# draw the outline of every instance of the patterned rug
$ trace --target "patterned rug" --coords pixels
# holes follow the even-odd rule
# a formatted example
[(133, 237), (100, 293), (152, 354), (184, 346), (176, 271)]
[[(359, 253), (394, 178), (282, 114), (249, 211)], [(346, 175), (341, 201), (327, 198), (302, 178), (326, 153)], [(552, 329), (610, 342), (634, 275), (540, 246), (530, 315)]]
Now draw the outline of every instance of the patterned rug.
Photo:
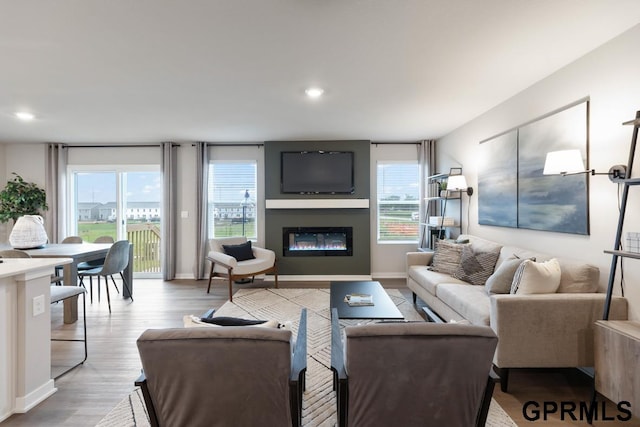
[[(330, 302), (330, 289), (243, 289), (234, 294), (233, 302), (227, 301), (215, 314), (219, 316), (229, 316), (250, 319), (276, 320), (282, 323), (290, 323), (293, 334), (297, 334), (298, 321), (301, 307), (307, 307), (307, 348), (308, 354), (306, 383), (307, 389), (304, 393), (302, 419), (304, 426), (317, 427), (336, 426), (336, 406), (335, 393), (332, 389), (332, 374), (330, 370)], [(104, 427), (148, 426), (149, 424), (141, 393), (138, 388), (113, 409), (97, 426)], [(398, 289), (389, 289), (387, 292), (405, 318), (409, 320), (423, 320), (411, 303), (404, 298)], [(498, 404), (493, 399), (490, 409), (486, 426), (494, 427), (513, 427), (517, 426)], [(366, 320), (341, 320), (341, 325), (345, 326), (368, 323)]]

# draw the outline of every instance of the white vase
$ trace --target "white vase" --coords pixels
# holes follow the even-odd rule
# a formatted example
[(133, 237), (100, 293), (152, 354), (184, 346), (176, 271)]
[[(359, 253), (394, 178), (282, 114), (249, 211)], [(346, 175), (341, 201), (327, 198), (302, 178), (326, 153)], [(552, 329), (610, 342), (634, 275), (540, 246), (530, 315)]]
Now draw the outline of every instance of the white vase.
[(25, 215), (17, 219), (9, 237), (9, 242), (14, 249), (27, 249), (43, 247), (48, 241), (48, 237), (45, 230), (43, 218), (38, 215)]

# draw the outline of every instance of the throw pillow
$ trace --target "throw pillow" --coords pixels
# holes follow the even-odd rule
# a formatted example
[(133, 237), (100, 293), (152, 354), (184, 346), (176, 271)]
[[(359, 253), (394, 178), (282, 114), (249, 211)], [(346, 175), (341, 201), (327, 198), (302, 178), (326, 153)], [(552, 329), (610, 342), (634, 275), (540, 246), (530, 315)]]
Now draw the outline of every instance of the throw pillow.
[(433, 271), (451, 275), (456, 271), (460, 262), (463, 246), (465, 245), (445, 240), (438, 240), (435, 244), (435, 250), (432, 263), (429, 269)]
[(241, 244), (233, 245), (221, 245), (225, 253), (226, 254), (233, 257), (238, 261), (243, 261), (253, 259), (255, 258), (251, 246), (251, 240)]
[(463, 245), (459, 266), (453, 273), (453, 277), (475, 285), (484, 285), (488, 278), (493, 273), (496, 262), (500, 253), (500, 248), (497, 246), (495, 250), (487, 251), (476, 251), (472, 245)]
[(561, 272), (559, 261), (555, 258), (548, 261), (539, 263), (528, 260), (523, 261), (518, 268), (514, 276), (511, 289), (511, 294), (525, 295), (528, 294), (536, 294), (555, 293), (560, 286)]
[[(498, 267), (487, 279), (485, 285), (485, 290), (489, 295), (494, 294), (510, 294), (513, 279), (518, 268), (525, 259), (517, 257), (517, 255), (513, 254), (501, 263)], [(536, 258), (530, 258), (531, 261), (536, 261)]]

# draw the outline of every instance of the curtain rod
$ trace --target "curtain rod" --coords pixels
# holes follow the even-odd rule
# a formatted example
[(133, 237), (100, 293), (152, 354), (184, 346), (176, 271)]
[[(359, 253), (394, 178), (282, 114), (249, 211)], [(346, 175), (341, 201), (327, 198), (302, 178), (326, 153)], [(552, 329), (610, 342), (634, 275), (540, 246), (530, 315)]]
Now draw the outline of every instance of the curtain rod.
[(396, 143), (392, 142), (371, 142), (371, 145), (419, 145), (422, 143), (420, 142), (400, 142)]
[[(232, 147), (253, 146), (260, 147), (264, 146), (264, 143), (234, 143), (230, 144), (220, 143), (206, 143), (206, 146), (221, 146)], [(192, 144), (193, 147), (196, 144)]]
[[(102, 145), (82, 145), (68, 144), (64, 144), (63, 147), (66, 148), (139, 148), (158, 147), (162, 144), (124, 144)], [(173, 146), (179, 147), (179, 144), (173, 144)]]

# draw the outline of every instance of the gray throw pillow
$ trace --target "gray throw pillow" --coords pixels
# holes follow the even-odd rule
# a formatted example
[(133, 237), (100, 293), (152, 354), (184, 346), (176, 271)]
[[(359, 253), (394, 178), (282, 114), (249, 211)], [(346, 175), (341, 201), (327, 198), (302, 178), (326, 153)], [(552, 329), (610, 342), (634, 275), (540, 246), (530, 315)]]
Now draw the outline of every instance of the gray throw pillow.
[[(515, 254), (510, 257), (501, 263), (487, 279), (485, 285), (485, 291), (489, 294), (509, 294), (510, 292), (514, 276), (520, 265), (525, 259), (518, 258)], [(532, 261), (535, 261), (535, 258), (531, 258)]]
[(451, 275), (456, 271), (460, 262), (462, 250), (465, 245), (445, 240), (438, 240), (435, 244), (435, 250), (430, 270)]
[(472, 245), (464, 245), (462, 251), (459, 265), (452, 276), (473, 285), (484, 285), (493, 272), (495, 267), (496, 262), (500, 253), (500, 248), (498, 247), (490, 251), (476, 251)]

